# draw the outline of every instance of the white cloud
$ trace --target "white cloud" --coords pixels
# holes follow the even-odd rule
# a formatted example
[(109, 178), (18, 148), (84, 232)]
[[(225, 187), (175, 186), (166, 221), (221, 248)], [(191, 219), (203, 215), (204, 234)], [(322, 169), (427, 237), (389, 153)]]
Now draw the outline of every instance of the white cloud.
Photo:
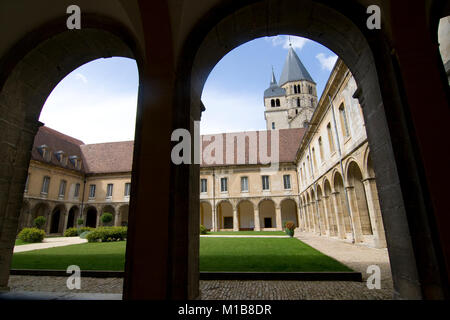
[(201, 97), (206, 109), (202, 114), (200, 126), (200, 134), (213, 134), (229, 132), (251, 131), (260, 130), (265, 130), (264, 109), (263, 100), (260, 93), (253, 94), (230, 92), (226, 92), (212, 88), (208, 88)]
[(96, 92), (81, 94), (75, 90), (66, 89), (61, 91), (56, 88), (49, 97), (44, 106), (39, 120), (43, 122), (46, 126), (83, 141), (86, 144), (130, 140), (134, 139), (136, 115), (137, 103), (137, 94), (121, 93), (112, 94), (107, 96), (100, 95)]
[(322, 70), (326, 70), (331, 71), (334, 66), (334, 65), (336, 62), (338, 57), (335, 55), (331, 55), (328, 57), (326, 57), (324, 53), (320, 53), (316, 55), (316, 57), (319, 61), (320, 65), (321, 63)]
[(80, 80), (84, 83), (86, 84), (88, 81), (86, 77), (85, 75), (84, 77), (84, 75), (80, 73), (76, 73), (75, 75), (75, 79)]
[(273, 46), (277, 46), (282, 45), (284, 49), (288, 49), (291, 44), (293, 48), (301, 50), (304, 46), (306, 43), (310, 41), (309, 39), (295, 36), (288, 36), (282, 35), (284, 36), (267, 37), (266, 39), (270, 41), (271, 41)]

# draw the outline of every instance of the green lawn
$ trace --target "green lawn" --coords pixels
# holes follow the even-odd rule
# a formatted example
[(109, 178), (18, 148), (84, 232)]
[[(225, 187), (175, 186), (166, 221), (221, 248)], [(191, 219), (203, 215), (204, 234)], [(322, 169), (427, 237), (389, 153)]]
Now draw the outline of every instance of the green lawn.
[(283, 231), (222, 231), (218, 232), (208, 232), (207, 235), (272, 235), (276, 236), (278, 235), (282, 235), (286, 236), (286, 233)]
[(87, 243), (46, 249), (17, 253), (13, 254), (12, 268), (17, 269), (49, 269), (66, 270), (69, 265), (76, 265), (80, 266), (81, 270), (108, 270), (119, 271), (124, 269), (125, 255), (125, 251), (126, 241), (119, 241), (121, 242)]
[(200, 238), (200, 271), (249, 271), (272, 272), (306, 272), (337, 271), (352, 271), (348, 267), (316, 250), (295, 238), (227, 238)]
[(23, 245), (27, 244), (31, 244), (32, 243), (21, 241), (23, 240), (17, 239), (15, 241), (15, 246)]
[[(319, 271), (351, 271), (350, 269), (330, 257), (326, 256), (295, 238), (200, 238), (200, 271), (264, 271), (268, 272)], [(12, 269), (55, 269), (64, 270), (70, 265), (78, 265), (83, 270), (123, 270), (125, 258), (125, 241), (108, 243), (89, 243), (17, 253), (13, 254)]]

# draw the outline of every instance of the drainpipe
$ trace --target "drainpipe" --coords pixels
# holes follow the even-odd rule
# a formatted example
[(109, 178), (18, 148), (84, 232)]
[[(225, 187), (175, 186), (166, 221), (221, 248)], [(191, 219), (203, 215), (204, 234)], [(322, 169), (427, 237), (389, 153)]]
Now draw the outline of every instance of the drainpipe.
[[(346, 187), (347, 186), (345, 174), (343, 167), (342, 161), (342, 157), (340, 145), (336, 123), (334, 108), (332, 102), (331, 97), (328, 95), (331, 110), (332, 110), (333, 121), (334, 125), (337, 144), (339, 157), (340, 165), (343, 179), (345, 196), (348, 215), (349, 217), (352, 234), (352, 242), (354, 245), (355, 241), (355, 237), (354, 228), (351, 215), (349, 198), (348, 193)], [(344, 223), (344, 231), (345, 229), (345, 221)]]

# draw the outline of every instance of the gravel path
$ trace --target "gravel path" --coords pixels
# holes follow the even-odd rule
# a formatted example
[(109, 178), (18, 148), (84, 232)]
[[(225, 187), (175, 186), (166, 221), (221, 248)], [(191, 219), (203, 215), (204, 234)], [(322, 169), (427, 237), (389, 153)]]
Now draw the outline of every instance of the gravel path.
[[(347, 265), (351, 268), (362, 273), (364, 280), (369, 276), (366, 272), (368, 265), (378, 265), (381, 270), (381, 289), (368, 289), (365, 282), (323, 281), (200, 281), (200, 299), (207, 300), (251, 300), (255, 299), (270, 300), (289, 300), (310, 299), (317, 300), (330, 299), (357, 300), (376, 299), (392, 299), (392, 283), (387, 249), (376, 249), (352, 244), (307, 233), (301, 233), (297, 237), (309, 245)], [(82, 293), (86, 292), (95, 293), (118, 294), (122, 293), (123, 280), (118, 278), (81, 278), (81, 290), (69, 290), (66, 286), (67, 277), (25, 276), (11, 276), (9, 283), (12, 292), (30, 291), (57, 292), (64, 294), (71, 292)]]

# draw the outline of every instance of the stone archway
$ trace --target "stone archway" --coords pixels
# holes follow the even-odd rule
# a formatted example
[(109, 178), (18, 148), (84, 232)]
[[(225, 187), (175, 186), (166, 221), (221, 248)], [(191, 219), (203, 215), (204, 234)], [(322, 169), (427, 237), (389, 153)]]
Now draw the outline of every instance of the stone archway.
[(349, 201), (350, 205), (355, 233), (360, 233), (362, 236), (367, 235), (373, 235), (372, 224), (370, 220), (369, 211), (367, 203), (367, 198), (365, 192), (364, 186), (362, 181), (363, 179), (362, 173), (358, 165), (355, 161), (349, 163), (347, 170), (348, 192)]
[(228, 201), (225, 200), (221, 201), (217, 204), (217, 209), (218, 229), (221, 230), (233, 230), (234, 223), (233, 208), (232, 204)]
[(34, 221), (37, 217), (42, 216), (46, 219), (46, 223), (43, 227), (44, 230), (47, 230), (49, 225), (50, 213), (50, 207), (48, 203), (42, 202), (40, 202), (36, 204), (35, 205), (33, 209), (32, 208), (30, 225), (34, 227)]
[(96, 207), (90, 206), (87, 209), (86, 207), (85, 220), (85, 226), (87, 227), (96, 228), (98, 224), (97, 217), (98, 215)]
[(210, 202), (205, 201), (201, 201), (200, 206), (200, 224), (204, 226), (207, 230), (211, 230), (214, 228), (213, 227), (212, 206), (211, 206)]
[(334, 189), (336, 198), (335, 209), (337, 212), (337, 220), (341, 227), (342, 232), (342, 236), (346, 238), (351, 238), (352, 228), (348, 210), (348, 206), (344, 186), (342, 175), (338, 171), (334, 175), (334, 179), (333, 181), (334, 185)]
[(115, 221), (115, 225), (118, 226), (128, 226), (129, 209), (129, 205), (127, 204), (125, 204), (121, 206), (120, 207), (118, 210), (118, 214), (116, 214), (116, 220), (118, 217), (118, 221)]
[(330, 232), (330, 236), (336, 236), (338, 233), (338, 228), (337, 223), (336, 216), (333, 209), (333, 203), (331, 185), (328, 179), (325, 179), (323, 186), (324, 186), (324, 207), (328, 214), (329, 228)]
[[(99, 218), (100, 218), (99, 225), (104, 226), (113, 226), (115, 222), (116, 212), (115, 206), (107, 204), (109, 205), (103, 205)], [(106, 223), (104, 223), (101, 219), (102, 215), (106, 213), (108, 213), (112, 215), (112, 219), (110, 222)]]
[(79, 215), (79, 207), (77, 206), (72, 206), (69, 211), (67, 221), (66, 229), (76, 227), (77, 225), (77, 218)]
[(249, 200), (243, 200), (238, 203), (237, 208), (238, 222), (239, 230), (246, 231), (255, 229), (255, 225), (254, 218), (255, 218), (254, 211), (254, 207), (253, 203)]
[(23, 228), (31, 226), (31, 218), (30, 205), (29, 201), (23, 201), (23, 202), (19, 219), (18, 225), (17, 232), (20, 232)]
[(48, 230), (49, 234), (62, 234), (64, 230), (64, 221), (65, 213), (66, 209), (64, 205), (57, 205), (52, 211), (50, 218), (49, 228)]
[(283, 199), (280, 204), (281, 210), (282, 229), (283, 228), (284, 228), (286, 222), (291, 221), (289, 222), (294, 222), (296, 228), (297, 226), (298, 228), (299, 224), (297, 212), (297, 206), (296, 202), (292, 199), (288, 198), (289, 199)]
[(270, 199), (263, 199), (258, 203), (259, 211), (260, 227), (262, 231), (267, 230), (274, 230), (282, 227), (277, 225), (276, 212), (276, 207), (274, 201)]

